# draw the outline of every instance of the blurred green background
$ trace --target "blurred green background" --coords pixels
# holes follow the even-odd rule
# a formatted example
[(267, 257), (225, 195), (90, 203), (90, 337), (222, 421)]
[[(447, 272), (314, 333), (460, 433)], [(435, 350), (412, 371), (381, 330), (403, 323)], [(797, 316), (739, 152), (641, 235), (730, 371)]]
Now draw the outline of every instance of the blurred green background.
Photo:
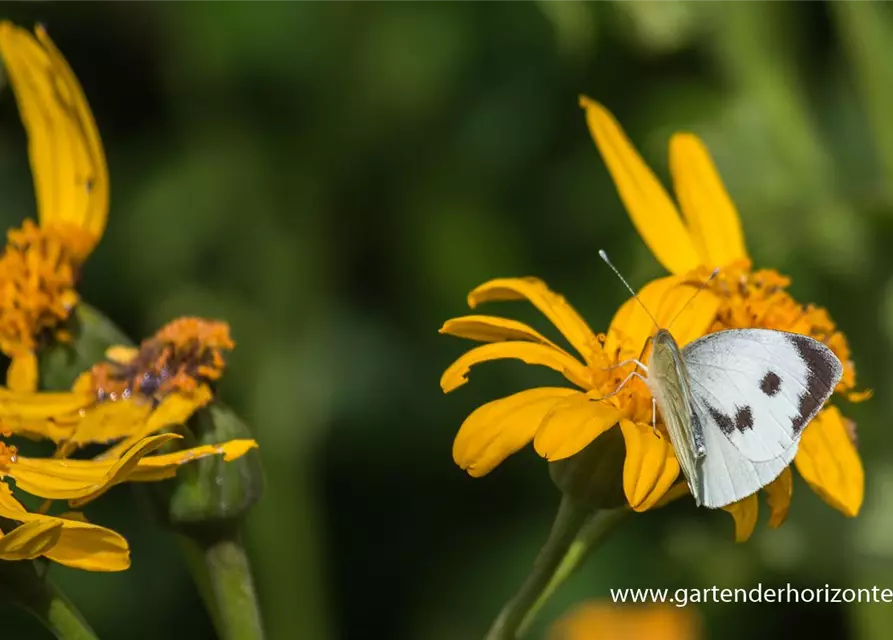
[[(577, 97), (584, 92), (610, 108), (667, 185), (667, 145), (671, 132), (685, 128), (703, 136), (738, 207), (755, 263), (791, 274), (796, 298), (826, 306), (851, 341), (862, 387), (875, 388), (875, 399), (844, 411), (856, 420), (867, 477), (863, 513), (850, 521), (826, 505), (797, 477), (790, 520), (777, 531), (760, 524), (748, 544), (735, 545), (731, 517), (682, 503), (633, 519), (548, 603), (530, 637), (537, 637), (575, 602), (608, 595), (609, 587), (893, 586), (893, 442), (888, 427), (893, 300), (893, 8), (881, 3), (724, 3), (663, 1), (576, 3), (4, 3), (1, 14), (26, 27), (42, 21), (83, 84), (103, 137), (110, 165), (112, 202), (107, 234), (86, 267), (81, 292), (135, 337), (143, 338), (180, 313), (228, 319), (237, 343), (221, 393), (254, 427), (265, 460), (268, 490), (245, 527), (270, 638), (479, 638), (526, 574), (549, 528), (559, 498), (543, 461), (527, 448), (481, 480), (468, 477), (451, 460), (452, 439), (466, 414), (485, 401), (557, 378), (515, 362), (485, 365), (462, 390), (443, 396), (439, 375), (469, 344), (436, 333), (444, 320), (466, 313), (466, 292), (493, 277), (536, 275), (565, 296), (599, 330), (626, 295), (595, 252), (603, 247), (636, 286), (662, 272), (635, 233), (585, 125)], [(119, 486), (86, 514), (124, 533), (133, 546), (131, 571), (104, 576), (53, 567), (52, 574), (104, 638), (213, 638), (209, 622), (172, 539), (156, 530), (127, 487)], [(893, 625), (891, 605), (713, 604), (701, 608), (711, 638), (785, 637), (793, 627), (823, 638), (889, 638)], [(10, 227), (35, 214), (25, 139), (9, 89), (0, 94), (0, 223)], [(49, 637), (25, 613), (5, 612), (3, 637)], [(556, 334), (530, 308), (514, 303), (490, 308)]]

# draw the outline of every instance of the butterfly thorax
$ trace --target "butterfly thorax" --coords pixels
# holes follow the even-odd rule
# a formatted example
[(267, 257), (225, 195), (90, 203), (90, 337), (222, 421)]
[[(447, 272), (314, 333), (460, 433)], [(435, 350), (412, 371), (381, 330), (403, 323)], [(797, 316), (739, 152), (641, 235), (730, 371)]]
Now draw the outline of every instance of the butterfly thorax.
[(701, 476), (698, 463), (706, 453), (702, 427), (691, 405), (692, 399), (690, 378), (680, 349), (671, 333), (665, 329), (659, 329), (654, 336), (652, 349), (648, 363), (648, 385), (655, 399), (681, 467), (688, 480), (696, 503), (701, 504)]

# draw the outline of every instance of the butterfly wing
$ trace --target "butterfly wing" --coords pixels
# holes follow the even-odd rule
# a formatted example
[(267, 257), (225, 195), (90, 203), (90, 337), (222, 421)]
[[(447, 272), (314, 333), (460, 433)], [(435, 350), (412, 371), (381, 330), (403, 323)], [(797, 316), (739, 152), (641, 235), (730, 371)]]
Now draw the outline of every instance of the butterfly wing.
[[(816, 340), (803, 335), (764, 329), (736, 329), (709, 334), (688, 345), (681, 351), (691, 383), (693, 405), (706, 436), (720, 433), (737, 451), (744, 460), (755, 463), (760, 476), (766, 470), (774, 470), (783, 460), (792, 458), (803, 430), (830, 397), (842, 374), (842, 364), (828, 347)], [(714, 458), (714, 464), (721, 464), (713, 452), (720, 439), (713, 437), (707, 443), (708, 458)], [(719, 449), (730, 454), (728, 463), (741, 466), (729, 447)]]

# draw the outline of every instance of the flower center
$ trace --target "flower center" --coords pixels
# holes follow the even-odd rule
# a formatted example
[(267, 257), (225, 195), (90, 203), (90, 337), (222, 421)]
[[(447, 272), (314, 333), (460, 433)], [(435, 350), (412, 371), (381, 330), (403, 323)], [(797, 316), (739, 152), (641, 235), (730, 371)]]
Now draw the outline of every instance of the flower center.
[(0, 470), (4, 469), (8, 469), (9, 465), (14, 464), (17, 460), (17, 447), (0, 442)]
[(127, 398), (136, 393), (148, 397), (159, 398), (173, 392), (190, 393), (203, 384), (209, 384), (221, 378), (226, 365), (222, 352), (234, 349), (235, 345), (230, 336), (227, 323), (194, 318), (180, 318), (166, 325), (152, 337), (143, 342), (135, 356), (127, 362), (104, 362), (94, 366), (91, 373), (95, 391), (99, 400)]
[(78, 264), (72, 251), (77, 245), (76, 234), (58, 228), (42, 229), (30, 220), (26, 220), (22, 228), (9, 230), (7, 246), (0, 259), (0, 350), (10, 356), (35, 349), (42, 335), (57, 330), (60, 324), (67, 320), (79, 298), (75, 288)]

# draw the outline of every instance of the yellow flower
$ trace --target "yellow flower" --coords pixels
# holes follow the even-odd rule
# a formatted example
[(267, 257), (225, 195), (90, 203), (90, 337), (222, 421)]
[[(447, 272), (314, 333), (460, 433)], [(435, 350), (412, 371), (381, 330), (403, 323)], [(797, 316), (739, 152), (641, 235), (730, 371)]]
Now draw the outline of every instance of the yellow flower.
[[(707, 149), (697, 137), (689, 133), (676, 133), (670, 140), (670, 167), (679, 209), (647, 166), (611, 114), (601, 105), (584, 97), (581, 101), (591, 133), (637, 230), (658, 260), (672, 275), (655, 282), (705, 281), (714, 268), (720, 267), (720, 273), (708, 287), (719, 302), (719, 308), (707, 332), (733, 328), (759, 327), (805, 334), (824, 342), (841, 359), (845, 371), (835, 393), (853, 401), (867, 400), (869, 393), (855, 392), (855, 368), (845, 336), (838, 330), (825, 309), (798, 303), (786, 290), (791, 280), (771, 269), (752, 270), (738, 213), (727, 193)], [(864, 472), (849, 425), (836, 407), (828, 406), (805, 428), (794, 463), (803, 478), (826, 502), (851, 518), (859, 513), (864, 493)], [(770, 527), (781, 525), (790, 503), (792, 481), (789, 468), (768, 488), (771, 511)], [(752, 531), (757, 518), (757, 500), (755, 494), (727, 508), (736, 519), (737, 538), (746, 539)]]
[(62, 458), (89, 444), (117, 443), (101, 454), (100, 459), (115, 458), (144, 438), (168, 428), (184, 424), (193, 413), (213, 400), (212, 385), (219, 380), (225, 369), (224, 352), (234, 348), (227, 323), (186, 316), (170, 322), (136, 348), (121, 346), (109, 348), (106, 360), (79, 376), (70, 392), (18, 392), (0, 388), (0, 421), (7, 430), (18, 435), (53, 440), (58, 446)]
[(46, 339), (64, 340), (68, 337), (63, 327), (79, 298), (75, 287), (81, 267), (100, 239), (105, 229), (109, 202), (109, 183), (104, 150), (89, 106), (75, 75), (42, 27), (35, 28), (36, 37), (4, 20), (0, 25), (0, 52), (28, 137), (28, 148), (36, 195), (38, 225), (27, 219), (22, 228), (8, 231), (6, 249), (0, 256), (0, 351), (12, 360), (6, 379), (9, 388), (26, 391), (35, 390), (37, 383), (36, 351)]
[[(599, 436), (618, 424), (627, 447), (622, 480), (628, 504), (639, 512), (655, 506), (679, 476), (679, 466), (667, 436), (655, 437), (652, 428), (652, 406), (650, 393), (642, 381), (633, 377), (618, 394), (611, 395), (635, 365), (620, 363), (639, 356), (654, 326), (651, 320), (639, 305), (627, 303), (618, 310), (606, 335), (596, 335), (568, 303), (535, 278), (509, 278), (490, 281), (470, 292), (467, 303), (473, 308), (482, 302), (527, 299), (545, 314), (578, 353), (578, 358), (524, 323), (494, 316), (472, 315), (448, 320), (439, 332), (488, 343), (466, 352), (444, 372), (440, 385), (446, 394), (466, 383), (469, 368), (482, 362), (510, 358), (551, 368), (560, 373), (577, 388), (555, 387), (534, 388), (485, 404), (470, 414), (461, 426), (453, 445), (454, 461), (472, 476), (484, 476), (510, 455), (533, 441), (536, 452), (551, 461), (564, 459), (579, 452)], [(674, 333), (681, 346), (703, 334), (715, 317), (719, 300), (707, 292), (686, 306), (697, 288), (688, 283), (665, 280), (644, 287), (639, 297), (661, 323), (667, 323), (679, 314), (674, 324)]]
[(684, 608), (662, 603), (640, 604), (616, 604), (609, 602), (596, 601), (585, 603), (573, 609), (551, 627), (547, 636), (549, 640), (699, 640), (705, 636), (701, 618), (690, 608)]
[[(211, 455), (223, 455), (226, 461), (237, 459), (258, 445), (252, 440), (234, 440), (218, 446), (202, 446), (162, 455), (150, 455), (170, 441), (182, 437), (175, 434), (165, 434), (142, 439), (119, 457), (105, 460), (71, 460), (32, 458), (19, 455), (15, 447), (0, 442), (0, 479), (14, 481), (17, 489), (48, 500), (67, 500), (70, 507), (78, 508), (94, 499), (115, 485), (124, 482), (149, 482), (173, 477), (180, 465)], [(0, 517), (23, 524), (4, 533), (0, 539), (0, 560), (30, 559), (41, 555), (56, 562), (76, 568), (94, 571), (120, 571), (130, 567), (129, 548), (125, 539), (114, 531), (90, 523), (78, 512), (69, 512), (60, 516), (29, 512), (14, 497), (8, 484), (0, 481)]]

